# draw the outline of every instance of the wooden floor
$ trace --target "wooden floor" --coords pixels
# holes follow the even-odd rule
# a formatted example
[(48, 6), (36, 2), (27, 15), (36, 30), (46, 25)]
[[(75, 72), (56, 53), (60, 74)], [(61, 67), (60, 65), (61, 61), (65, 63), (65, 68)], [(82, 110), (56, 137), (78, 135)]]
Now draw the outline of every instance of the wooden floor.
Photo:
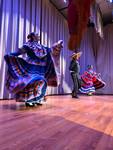
[(15, 102), (14, 100), (8, 100), (0, 101), (0, 150), (113, 150), (113, 96), (82, 96), (78, 99), (72, 99), (70, 95), (63, 96), (47, 96), (47, 103), (42, 106), (38, 106), (33, 108), (26, 108), (24, 103)]

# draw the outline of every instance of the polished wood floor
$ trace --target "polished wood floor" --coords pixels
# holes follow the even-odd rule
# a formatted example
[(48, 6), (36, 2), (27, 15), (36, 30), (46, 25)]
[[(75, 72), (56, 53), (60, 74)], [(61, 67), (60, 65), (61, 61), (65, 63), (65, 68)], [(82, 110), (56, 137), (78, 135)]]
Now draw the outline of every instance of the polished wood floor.
[(113, 96), (82, 96), (78, 99), (72, 99), (70, 95), (63, 96), (47, 96), (47, 103), (42, 106), (39, 106), (32, 108), (25, 107), (24, 103), (15, 102), (14, 100), (6, 100), (0, 101), (0, 150), (113, 150)]

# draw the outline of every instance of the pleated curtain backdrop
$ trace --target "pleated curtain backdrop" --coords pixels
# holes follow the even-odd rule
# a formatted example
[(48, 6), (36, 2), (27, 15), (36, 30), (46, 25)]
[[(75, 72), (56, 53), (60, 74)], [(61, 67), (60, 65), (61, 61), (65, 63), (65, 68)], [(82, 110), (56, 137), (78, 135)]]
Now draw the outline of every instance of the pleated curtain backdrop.
[(69, 61), (65, 61), (70, 59), (69, 57), (71, 53), (72, 52), (68, 51), (67, 44), (69, 35), (68, 32), (67, 22), (63, 17), (58, 11), (58, 10), (53, 7), (50, 3), (49, 1), (43, 1), (42, 6), (42, 44), (47, 45), (50, 47), (56, 42), (59, 40), (63, 40), (64, 42), (64, 47), (61, 53), (60, 60), (60, 67), (61, 81), (59, 86), (54, 88), (52, 87), (48, 87), (47, 92), (47, 94), (59, 94), (70, 93), (71, 91), (71, 89), (69, 85), (68, 85), (70, 78), (68, 74), (69, 74), (68, 65)]
[(103, 41), (102, 38), (99, 42), (99, 44), (97, 54), (97, 62), (96, 60), (97, 66), (97, 71), (101, 73), (103, 79), (104, 79), (106, 83), (106, 87), (98, 91), (101, 93), (106, 94), (113, 94), (113, 24), (109, 24), (111, 25), (106, 25), (108, 26), (104, 27), (104, 37)]

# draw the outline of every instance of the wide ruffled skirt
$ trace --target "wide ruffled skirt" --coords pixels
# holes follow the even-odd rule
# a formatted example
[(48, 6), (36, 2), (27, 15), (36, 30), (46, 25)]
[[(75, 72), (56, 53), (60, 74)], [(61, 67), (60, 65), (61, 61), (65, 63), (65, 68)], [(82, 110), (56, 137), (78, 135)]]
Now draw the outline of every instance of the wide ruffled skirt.
[(46, 79), (44, 77), (45, 68), (43, 67), (39, 68), (39, 66), (38, 65), (34, 65), (30, 64), (23, 59), (16, 56), (6, 55), (5, 56), (5, 60), (8, 66), (8, 72), (6, 84), (7, 88), (9, 91), (9, 92), (14, 94), (17, 101), (34, 102), (34, 101), (36, 102), (43, 98), (46, 92), (47, 84)]
[(92, 83), (92, 86), (91, 84), (83, 83), (82, 82), (81, 87), (79, 90), (80, 92), (86, 94), (91, 93), (95, 93), (95, 88)]
[(85, 76), (82, 76), (81, 79), (81, 88), (78, 90), (82, 93), (87, 93), (85, 94), (91, 93), (95, 93), (95, 90), (102, 88), (106, 85), (104, 81), (101, 80), (103, 79), (96, 77), (92, 77), (94, 78), (87, 80), (89, 79)]

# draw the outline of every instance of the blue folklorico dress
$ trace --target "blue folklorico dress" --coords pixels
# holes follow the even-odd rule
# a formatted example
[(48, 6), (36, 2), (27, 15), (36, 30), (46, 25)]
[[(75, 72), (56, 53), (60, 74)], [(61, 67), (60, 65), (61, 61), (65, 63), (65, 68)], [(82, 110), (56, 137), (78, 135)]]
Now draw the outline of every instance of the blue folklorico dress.
[[(51, 49), (35, 42), (36, 41), (30, 42), (30, 41), (26, 43), (25, 43), (21, 49), (20, 48), (18, 52), (8, 54), (4, 57), (6, 62), (8, 66), (8, 74), (6, 84), (7, 88), (9, 91), (9, 92), (14, 94), (17, 101), (34, 102), (34, 103), (40, 101), (44, 96), (46, 92), (47, 85), (52, 86), (57, 86), (57, 78), (53, 62), (51, 56)], [(23, 55), (24, 53), (24, 57), (20, 57), (22, 53)]]

